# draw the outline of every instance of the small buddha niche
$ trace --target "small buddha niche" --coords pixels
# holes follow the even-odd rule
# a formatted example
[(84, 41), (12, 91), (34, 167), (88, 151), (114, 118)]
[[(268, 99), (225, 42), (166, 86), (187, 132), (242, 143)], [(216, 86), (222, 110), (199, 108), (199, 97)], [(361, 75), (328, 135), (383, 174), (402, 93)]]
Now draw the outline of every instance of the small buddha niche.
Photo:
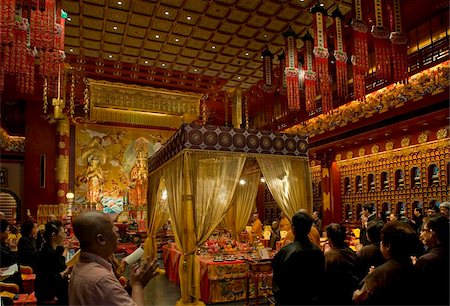
[(348, 177), (346, 177), (344, 181), (345, 193), (350, 193), (351, 191), (350, 178)]
[(384, 192), (385, 190), (389, 190), (389, 184), (388, 173), (386, 172), (382, 172), (381, 176), (381, 180)]
[(356, 179), (356, 192), (362, 192), (362, 181), (361, 176), (357, 176)]
[(397, 189), (403, 189), (405, 185), (404, 184), (404, 172), (402, 170), (398, 169), (396, 172)]
[(420, 188), (421, 186), (420, 173), (420, 169), (418, 167), (414, 167), (411, 171), (412, 183), (413, 188)]
[(430, 179), (430, 181), (432, 185), (439, 185), (439, 168), (434, 164), (429, 167)]
[(374, 176), (373, 174), (369, 174), (368, 177), (368, 188), (369, 192), (374, 192), (375, 190), (375, 183)]

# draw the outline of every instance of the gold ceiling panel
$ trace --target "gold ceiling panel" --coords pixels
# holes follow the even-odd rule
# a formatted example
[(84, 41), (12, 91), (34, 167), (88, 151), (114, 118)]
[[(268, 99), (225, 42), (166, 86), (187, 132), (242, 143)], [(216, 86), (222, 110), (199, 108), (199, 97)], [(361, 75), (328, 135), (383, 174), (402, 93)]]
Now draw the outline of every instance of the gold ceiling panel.
[(163, 4), (175, 7), (180, 7), (182, 5), (183, 1), (184, 0), (161, 0), (160, 2)]
[(212, 2), (206, 12), (207, 15), (214, 17), (218, 19), (223, 19), (227, 14), (230, 9), (229, 7), (218, 4), (219, 3)]
[(83, 40), (82, 46), (85, 48), (92, 49), (99, 49), (100, 47), (100, 42), (91, 40), (84, 39), (86, 40)]
[(201, 13), (203, 13), (206, 8), (208, 4), (208, 2), (207, 1), (191, 0), (187, 0), (184, 5), (183, 8), (187, 10), (196, 12)]
[(87, 4), (83, 4), (83, 15), (85, 16), (89, 16), (98, 18), (103, 19), (103, 16), (104, 10), (102, 6), (92, 5)]
[[(107, 10), (106, 19), (108, 20), (117, 22), (122, 23), (126, 23), (128, 15), (128, 13), (127, 12), (113, 9), (109, 9)], [(103, 18), (99, 16), (98, 16), (98, 18)]]
[(124, 45), (140, 49), (142, 45), (143, 41), (142, 39), (139, 39), (131, 37), (126, 37), (124, 40)]
[[(311, 26), (313, 19), (309, 9), (317, 0), (237, 0), (154, 0), (150, 1), (138, 0), (115, 0), (63, 0), (62, 4), (71, 19), (66, 22), (66, 52), (91, 57), (104, 58), (107, 65), (109, 61), (119, 61), (146, 66), (141, 70), (153, 67), (218, 77), (229, 80), (222, 89), (227, 90), (230, 85), (245, 88), (255, 83), (255, 79), (262, 78), (262, 66), (261, 53), (268, 46), (270, 51), (275, 54), (274, 63), (278, 64), (277, 55), (281, 53), (284, 45), (282, 34), (290, 25), (298, 34), (303, 35), (308, 29), (313, 33)], [(344, 14), (351, 10), (353, 0), (321, 0), (330, 14), (335, 8), (337, 3)], [(303, 44), (299, 40), (298, 47)]]
[(155, 6), (155, 4), (148, 1), (135, 0), (133, 1), (132, 2), (132, 9), (133, 13), (143, 14), (148, 15), (150, 16), (154, 14)]

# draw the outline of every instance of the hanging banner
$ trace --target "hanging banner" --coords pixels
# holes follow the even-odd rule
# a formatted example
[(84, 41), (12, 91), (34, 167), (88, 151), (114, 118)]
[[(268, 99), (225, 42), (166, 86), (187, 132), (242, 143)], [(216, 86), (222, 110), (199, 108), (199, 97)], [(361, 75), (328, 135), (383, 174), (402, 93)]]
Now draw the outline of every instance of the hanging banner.
[(300, 110), (300, 100), (298, 80), (298, 67), (297, 48), (296, 44), (297, 34), (290, 28), (282, 35), (285, 37), (285, 50), (286, 54), (285, 69), (287, 87), (288, 107), (290, 111)]
[(369, 59), (368, 48), (368, 25), (363, 19), (361, 0), (355, 0), (355, 17), (352, 21), (351, 25), (352, 25), (354, 40), (354, 55), (350, 58), (353, 65), (353, 76), (354, 96), (356, 100), (363, 101), (365, 100), (365, 77), (369, 70), (368, 57)]
[(262, 52), (263, 62), (263, 72), (264, 84), (262, 85), (263, 97), (263, 104), (265, 117), (265, 121), (272, 122), (273, 118), (274, 100), (274, 93), (276, 89), (273, 83), (273, 54), (267, 49)]
[(402, 82), (406, 83), (408, 79), (407, 54), (407, 38), (402, 29), (401, 11), (400, 4), (400, 0), (393, 0), (393, 15), (391, 19), (393, 24), (391, 24), (391, 32), (389, 38), (392, 44), (391, 44), (393, 68), (393, 82)]
[(304, 57), (305, 61), (304, 70), (304, 78), (306, 110), (308, 113), (312, 112), (316, 110), (316, 74), (314, 70), (313, 45), (313, 39), (308, 30), (307, 33), (301, 38), (304, 42), (304, 47), (305, 53)]
[(344, 17), (340, 11), (338, 6), (332, 13), (332, 17), (334, 18), (336, 34), (335, 37), (335, 46), (334, 55), (336, 62), (336, 76), (337, 94), (340, 99), (343, 100), (346, 98), (347, 94), (347, 54), (345, 51), (345, 47), (342, 36), (342, 21)]
[(383, 9), (382, 0), (374, 0), (375, 18), (375, 24), (372, 26), (371, 33), (374, 39), (375, 55), (375, 60), (376, 64), (377, 74), (380, 79), (384, 79), (389, 81), (391, 77), (391, 57), (389, 37), (389, 30), (384, 26), (383, 15)]
[(331, 113), (333, 108), (332, 99), (331, 83), (329, 74), (328, 61), (329, 54), (327, 46), (326, 27), (326, 19), (327, 13), (319, 1), (315, 6), (311, 8), (311, 11), (314, 15), (314, 49), (313, 51), (315, 58), (316, 71), (319, 83), (322, 105), (322, 113), (326, 114)]

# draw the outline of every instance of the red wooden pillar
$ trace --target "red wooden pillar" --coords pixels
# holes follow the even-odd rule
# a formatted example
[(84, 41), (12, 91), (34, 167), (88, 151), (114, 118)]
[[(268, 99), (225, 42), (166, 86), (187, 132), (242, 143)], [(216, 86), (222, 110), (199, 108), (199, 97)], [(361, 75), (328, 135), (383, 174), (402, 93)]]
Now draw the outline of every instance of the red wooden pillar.
[(65, 118), (57, 121), (56, 146), (56, 200), (56, 204), (67, 203), (66, 195), (68, 191), (69, 181), (69, 160), (70, 138), (70, 123), (68, 117), (63, 117)]
[(322, 219), (324, 227), (329, 224), (333, 222), (331, 199), (331, 188), (330, 165), (330, 161), (326, 157), (321, 160), (321, 184), (322, 188), (323, 210), (323, 214)]

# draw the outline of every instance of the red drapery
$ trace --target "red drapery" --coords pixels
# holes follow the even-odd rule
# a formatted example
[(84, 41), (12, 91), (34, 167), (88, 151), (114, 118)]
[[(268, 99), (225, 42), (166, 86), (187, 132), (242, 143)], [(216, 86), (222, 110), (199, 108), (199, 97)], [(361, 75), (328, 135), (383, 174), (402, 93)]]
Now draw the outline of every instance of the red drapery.
[(343, 14), (340, 12), (338, 7), (333, 11), (332, 16), (335, 21), (335, 27), (336, 31), (335, 40), (335, 46), (334, 55), (336, 62), (336, 76), (337, 94), (339, 98), (344, 99), (347, 95), (347, 54), (345, 51), (345, 46), (342, 37), (342, 26)]
[(302, 38), (304, 42), (305, 48), (304, 46), (305, 51), (304, 60), (305, 58), (304, 74), (305, 98), (306, 100), (306, 111), (309, 113), (316, 109), (316, 74), (314, 70), (313, 47), (313, 39), (311, 35), (307, 32)]

